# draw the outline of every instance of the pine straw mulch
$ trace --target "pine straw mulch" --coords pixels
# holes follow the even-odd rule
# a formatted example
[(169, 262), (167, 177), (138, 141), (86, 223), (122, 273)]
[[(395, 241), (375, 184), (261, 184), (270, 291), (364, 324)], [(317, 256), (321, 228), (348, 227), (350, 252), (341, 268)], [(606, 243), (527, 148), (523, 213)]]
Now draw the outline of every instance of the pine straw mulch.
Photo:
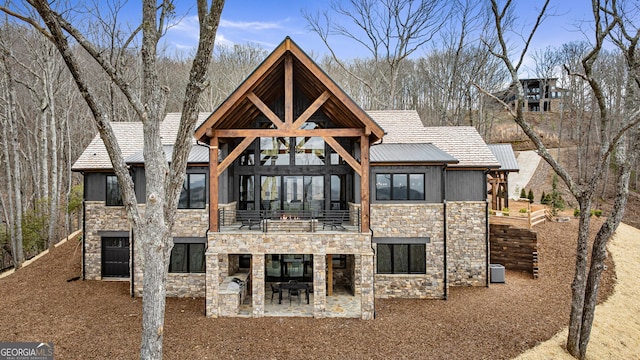
[[(493, 284), (488, 288), (451, 288), (449, 300), (376, 300), (376, 320), (291, 318), (229, 318), (211, 319), (204, 316), (204, 299), (167, 299), (164, 353), (166, 359), (217, 359), (240, 358), (244, 359), (307, 358), (364, 358), (369, 359), (406, 358), (439, 359), (449, 358), (500, 359), (511, 358), (551, 337), (567, 325), (570, 305), (570, 285), (573, 275), (577, 220), (566, 223), (548, 223), (538, 226), (540, 249), (540, 279), (534, 280), (528, 274), (506, 271), (506, 284)], [(79, 275), (81, 251), (77, 241), (71, 241), (55, 249), (38, 261), (0, 280), (0, 317), (1, 341), (53, 341), (57, 359), (103, 358), (108, 359), (133, 359), (138, 357), (141, 328), (141, 299), (129, 297), (128, 283), (92, 281), (65, 281)], [(614, 265), (609, 259), (600, 293), (602, 299), (612, 293), (615, 277)]]

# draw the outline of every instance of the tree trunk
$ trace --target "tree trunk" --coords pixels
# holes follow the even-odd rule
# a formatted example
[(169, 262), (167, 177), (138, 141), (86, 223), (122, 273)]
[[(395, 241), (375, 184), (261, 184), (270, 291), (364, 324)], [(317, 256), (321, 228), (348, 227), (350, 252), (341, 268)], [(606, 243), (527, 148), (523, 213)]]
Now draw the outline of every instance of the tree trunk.
[(578, 237), (576, 252), (575, 274), (572, 284), (572, 298), (567, 349), (569, 353), (576, 357), (579, 350), (579, 342), (582, 323), (582, 318), (586, 284), (588, 254), (587, 251), (590, 220), (590, 213), (592, 200), (590, 194), (584, 194), (579, 198), (577, 198), (580, 209), (580, 213)]
[(49, 174), (51, 177), (51, 191), (48, 200), (49, 207), (48, 212), (49, 221), (48, 224), (48, 248), (53, 248), (55, 242), (58, 219), (59, 190), (58, 167), (58, 151), (57, 128), (54, 85), (52, 77), (54, 76), (55, 64), (52, 58), (54, 49), (50, 49), (50, 55), (52, 56), (45, 60), (45, 67), (46, 71), (42, 74), (45, 81), (44, 96), (48, 104), (50, 140), (51, 146), (50, 150), (51, 156), (51, 165)]
[[(7, 166), (7, 172), (8, 182), (14, 185), (9, 188), (12, 188), (13, 194), (9, 194), (9, 198), (13, 200), (11, 222), (10, 227), (13, 234), (12, 239), (12, 255), (15, 269), (20, 269), (24, 260), (22, 222), (22, 196), (20, 186), (21, 171), (20, 170), (20, 155), (18, 151), (19, 145), (18, 133), (15, 128), (16, 119), (17, 120), (14, 83), (11, 74), (10, 70), (6, 63), (6, 59), (3, 55), (4, 76), (5, 84), (7, 88), (7, 105), (8, 111), (5, 131), (7, 135), (5, 138), (5, 146), (7, 146), (7, 155), (5, 159)], [(13, 159), (13, 164), (11, 164), (9, 159)]]

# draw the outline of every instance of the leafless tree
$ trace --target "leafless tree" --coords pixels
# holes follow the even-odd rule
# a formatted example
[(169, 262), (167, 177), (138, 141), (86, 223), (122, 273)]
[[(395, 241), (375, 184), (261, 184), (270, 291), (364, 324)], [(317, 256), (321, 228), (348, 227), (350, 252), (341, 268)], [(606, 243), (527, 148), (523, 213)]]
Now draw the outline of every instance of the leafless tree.
[[(509, 0), (503, 5), (499, 5), (497, 0), (491, 0), (492, 24), (487, 30), (495, 33), (499, 40), (499, 46), (490, 48), (493, 54), (502, 61), (511, 75), (513, 85), (517, 90), (517, 104), (515, 110), (503, 103), (514, 120), (533, 142), (542, 156), (562, 179), (578, 202), (580, 209), (579, 231), (576, 253), (576, 270), (572, 286), (572, 300), (567, 348), (571, 355), (584, 359), (592, 325), (601, 273), (603, 269), (607, 242), (618, 226), (626, 208), (629, 188), (630, 166), (640, 150), (640, 137), (637, 129), (640, 118), (640, 103), (637, 96), (640, 83), (637, 43), (640, 38), (640, 29), (633, 24), (633, 14), (625, 12), (622, 3), (592, 0), (594, 37), (593, 44), (581, 60), (582, 70), (569, 74), (581, 78), (587, 82), (597, 104), (597, 117), (599, 126), (597, 155), (585, 181), (577, 181), (547, 150), (540, 137), (523, 115), (524, 89), (518, 79), (518, 73), (533, 37), (545, 16), (549, 1), (544, 3), (529, 33), (525, 35), (521, 50), (516, 56), (517, 60), (513, 61), (506, 35), (514, 21), (509, 16), (512, 4)], [(624, 55), (629, 75), (625, 83), (625, 117), (615, 124), (610, 115), (602, 83), (594, 74), (594, 66), (602, 52), (605, 39), (612, 39)], [(588, 254), (590, 213), (598, 181), (602, 178), (603, 168), (612, 155), (619, 167), (616, 181), (616, 194), (612, 212), (596, 234), (590, 260)]]
[[(140, 49), (142, 92), (140, 96), (132, 92), (131, 88), (96, 45), (89, 40), (71, 21), (72, 9), (52, 8), (47, 0), (27, 0), (24, 6), (37, 12), (39, 18), (30, 17), (28, 13), (22, 14), (6, 7), (0, 8), (6, 13), (29, 23), (55, 44), (92, 114), (101, 137), (105, 145), (120, 185), (125, 209), (142, 253), (143, 281), (143, 328), (140, 357), (144, 359), (157, 359), (162, 357), (162, 346), (167, 272), (172, 243), (170, 235), (174, 223), (179, 195), (184, 179), (186, 164), (198, 112), (199, 95), (207, 85), (206, 76), (224, 0), (215, 0), (210, 4), (205, 0), (198, 0), (196, 5), (200, 28), (199, 41), (186, 87), (182, 110), (182, 115), (171, 163), (166, 162), (159, 131), (165, 112), (167, 89), (162, 87), (159, 81), (157, 51), (159, 41), (167, 26), (167, 19), (175, 9), (171, 0), (164, 0), (158, 5), (152, 0), (142, 0), (142, 36)], [(111, 117), (92, 88), (92, 75), (85, 72), (80, 65), (78, 55), (71, 50), (70, 38), (98, 63), (101, 69), (118, 88), (143, 124), (146, 183), (146, 207), (144, 213), (139, 212), (132, 182), (111, 125)]]
[[(385, 0), (381, 1), (367, 0), (349, 0), (348, 5), (338, 2), (332, 2), (332, 12), (316, 13), (303, 12), (303, 16), (307, 19), (310, 29), (318, 35), (330, 51), (334, 61), (348, 73), (357, 79), (368, 89), (375, 104), (371, 109), (394, 109), (399, 107), (395, 100), (397, 93), (401, 90), (398, 80), (401, 67), (406, 59), (434, 37), (446, 22), (449, 13), (446, 2), (439, 0)], [(342, 60), (338, 58), (330, 39), (333, 35), (348, 38), (364, 48), (372, 57), (368, 64), (376, 76), (369, 78), (360, 77), (357, 73), (349, 70), (349, 66)], [(341, 20), (355, 24), (356, 30), (341, 24)], [(379, 85), (372, 80), (381, 81)]]

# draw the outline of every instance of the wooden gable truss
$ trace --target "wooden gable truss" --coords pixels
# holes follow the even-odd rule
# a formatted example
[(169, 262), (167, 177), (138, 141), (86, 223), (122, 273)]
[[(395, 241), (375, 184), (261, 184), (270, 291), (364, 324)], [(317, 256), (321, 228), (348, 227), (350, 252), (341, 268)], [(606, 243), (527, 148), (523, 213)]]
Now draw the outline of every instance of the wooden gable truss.
[[(221, 161), (210, 161), (209, 167), (210, 207), (209, 226), (211, 231), (218, 231), (218, 177), (259, 137), (321, 137), (360, 177), (361, 211), (361, 232), (369, 232), (369, 150), (370, 144), (382, 138), (384, 131), (326, 75), (288, 36), (265, 60), (207, 119), (195, 132), (195, 138), (209, 143), (210, 159), (218, 159), (219, 144), (230, 138), (240, 138), (244, 139)], [(318, 111), (322, 111), (337, 127), (306, 129), (301, 127)], [(312, 102), (298, 117), (294, 119), (294, 86)], [(335, 138), (354, 138), (360, 145), (360, 159), (354, 158)], [(268, 105), (280, 97), (284, 98), (284, 120), (275, 114)], [(259, 115), (263, 115), (273, 123), (271, 128), (261, 129), (249, 127)]]

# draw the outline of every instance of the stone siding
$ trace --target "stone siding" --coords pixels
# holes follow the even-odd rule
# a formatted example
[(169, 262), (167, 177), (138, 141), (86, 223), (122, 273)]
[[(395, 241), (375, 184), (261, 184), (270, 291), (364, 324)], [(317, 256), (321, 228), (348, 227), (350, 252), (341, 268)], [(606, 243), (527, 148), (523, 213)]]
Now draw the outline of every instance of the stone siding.
[[(101, 280), (101, 231), (127, 232), (131, 234), (131, 228), (123, 206), (105, 206), (104, 201), (86, 201), (85, 236), (85, 278), (92, 280)], [(208, 225), (208, 209), (181, 209), (177, 211), (172, 237), (205, 237)], [(167, 297), (203, 297), (205, 293), (205, 274), (201, 273), (197, 274), (169, 273), (167, 280)], [(132, 245), (130, 241), (130, 250), (134, 251), (133, 271), (134, 289), (134, 295), (141, 296), (143, 282), (142, 271), (142, 251), (139, 243), (134, 240)], [(145, 205), (141, 204), (139, 208), (141, 213), (144, 213)]]
[(100, 280), (102, 277), (101, 267), (102, 261), (102, 248), (100, 231), (107, 231), (130, 232), (130, 225), (123, 206), (105, 206), (105, 201), (85, 201), (85, 226), (84, 241), (85, 261), (84, 265), (85, 271), (85, 279), (90, 280)]
[(447, 226), (448, 234), (447, 243), (448, 283), (452, 286), (485, 286), (487, 282), (487, 270), (488, 266), (487, 251), (487, 202), (447, 202)]
[[(371, 226), (374, 237), (429, 237), (429, 243), (425, 244), (426, 258), (426, 274), (375, 274), (375, 297), (380, 298), (442, 298), (444, 294), (444, 224), (443, 217), (444, 205), (427, 203), (403, 204), (378, 204), (371, 204)], [(374, 258), (373, 262), (374, 270), (377, 259)], [(377, 245), (373, 244), (374, 248), (377, 253)]]

